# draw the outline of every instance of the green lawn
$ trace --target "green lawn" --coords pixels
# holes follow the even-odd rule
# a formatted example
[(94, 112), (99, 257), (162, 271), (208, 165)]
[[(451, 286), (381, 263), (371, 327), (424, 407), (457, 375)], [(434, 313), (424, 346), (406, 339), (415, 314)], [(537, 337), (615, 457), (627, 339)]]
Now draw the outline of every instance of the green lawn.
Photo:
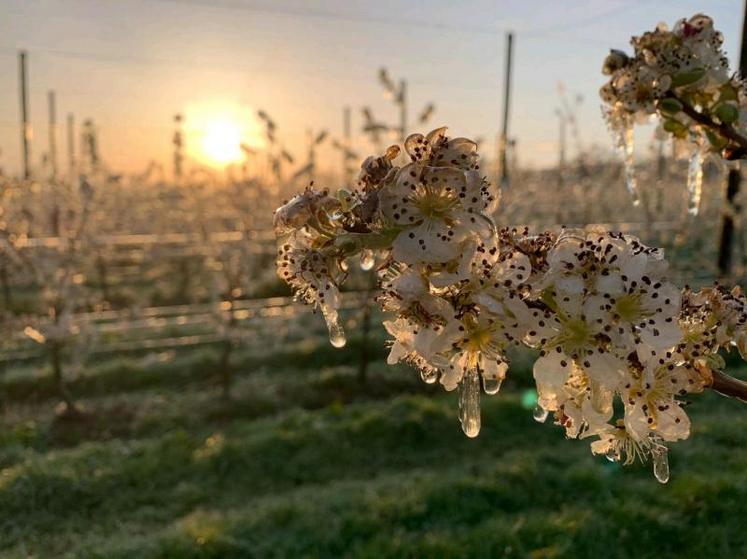
[(1, 389), (5, 400), (0, 445), (0, 553), (3, 557), (200, 558), (253, 557), (605, 557), (747, 557), (747, 408), (714, 395), (696, 396), (691, 410), (695, 427), (692, 439), (672, 446), (670, 484), (658, 485), (648, 467), (623, 468), (590, 455), (586, 441), (566, 441), (560, 428), (535, 423), (520, 401), (527, 382), (526, 364), (519, 363), (517, 378), (501, 395), (484, 399), (483, 431), (476, 441), (462, 435), (456, 416), (456, 396), (422, 384), (413, 370), (387, 367), (378, 352), (365, 387), (356, 379), (356, 340), (346, 350), (308, 347), (261, 357), (244, 352), (236, 357), (239, 364), (233, 402), (222, 403), (211, 376), (215, 353), (206, 349), (161, 360), (129, 358), (99, 362), (71, 385), (87, 412), (81, 419), (58, 418), (54, 413), (55, 400), (45, 373), (29, 368), (6, 371)]

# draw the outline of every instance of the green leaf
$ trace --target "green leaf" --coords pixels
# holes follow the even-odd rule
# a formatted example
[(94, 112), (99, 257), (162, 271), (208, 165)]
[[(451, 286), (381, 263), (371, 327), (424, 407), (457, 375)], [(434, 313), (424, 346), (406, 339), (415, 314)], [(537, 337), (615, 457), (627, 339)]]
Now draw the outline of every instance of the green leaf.
[(393, 227), (374, 232), (364, 233), (347, 232), (339, 234), (334, 241), (334, 245), (348, 255), (356, 254), (365, 248), (372, 249), (389, 249), (394, 240), (403, 228)]
[(687, 132), (687, 128), (684, 124), (679, 121), (675, 119), (666, 119), (663, 124), (663, 129), (668, 132), (678, 137), (682, 137), (686, 136)]
[(739, 111), (737, 107), (733, 105), (725, 103), (720, 103), (716, 108), (714, 112), (718, 119), (723, 123), (730, 124), (738, 120), (739, 116)]
[(709, 130), (706, 130), (706, 135), (709, 142), (716, 151), (720, 151), (727, 145), (728, 141), (720, 135)]
[(738, 92), (736, 88), (730, 83), (725, 83), (720, 89), (719, 102), (732, 101), (738, 101)]
[(711, 354), (707, 359), (709, 365), (711, 369), (719, 370), (722, 371), (726, 368), (726, 364), (724, 359), (721, 355), (717, 354)]
[(683, 109), (683, 104), (679, 100), (672, 98), (664, 98), (659, 101), (658, 107), (663, 113), (675, 115)]
[(672, 81), (672, 87), (674, 88), (689, 85), (698, 81), (704, 76), (706, 72), (704, 68), (696, 68), (686, 72), (682, 72), (673, 76)]

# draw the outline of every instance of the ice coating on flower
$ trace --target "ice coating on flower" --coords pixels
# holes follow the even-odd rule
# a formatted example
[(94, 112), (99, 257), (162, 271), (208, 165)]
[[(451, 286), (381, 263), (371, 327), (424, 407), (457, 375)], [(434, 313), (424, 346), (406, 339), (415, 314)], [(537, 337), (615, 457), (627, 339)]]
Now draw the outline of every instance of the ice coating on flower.
[(722, 49), (723, 37), (714, 27), (712, 19), (701, 13), (690, 18), (679, 20), (670, 31), (663, 23), (655, 29), (632, 38), (633, 55), (613, 49), (603, 62), (602, 73), (610, 77), (600, 90), (604, 117), (623, 156), (627, 186), (637, 204), (638, 195), (633, 167), (632, 130), (634, 124), (645, 122), (654, 116), (659, 122), (661, 131), (671, 137), (675, 145), (675, 152), (690, 157), (692, 164), (688, 182), (689, 203), (688, 212), (697, 215), (700, 198), (701, 165), (708, 154), (715, 154), (726, 160), (747, 158), (747, 94), (742, 78), (729, 70), (727, 58)]
[(386, 221), (402, 229), (393, 244), (393, 258), (410, 264), (423, 263), (445, 263), (459, 257), (461, 242), (474, 235), (487, 236), (492, 232), (492, 223), (489, 217), (483, 213), (489, 205), (490, 192), (478, 171), (465, 171), (452, 167), (433, 167), (414, 162), (399, 169), (393, 179), (380, 191), (379, 200), (381, 212)]
[[(410, 160), (400, 164), (402, 150), (392, 145), (384, 155), (370, 157), (363, 163), (358, 190), (331, 195), (310, 188), (277, 211), (275, 219), (278, 236), (278, 272), (304, 301), (321, 308), (334, 346), (344, 346), (345, 338), (339, 324), (339, 287), (348, 274), (347, 259), (374, 265), (379, 288), (376, 300), (389, 316), (383, 324), (391, 339), (387, 363), (406, 362), (419, 370), (423, 380), (457, 393), (459, 419), (466, 436), (476, 437), (481, 429), (480, 391), (496, 395), (509, 371), (508, 349), (521, 344), (540, 351), (532, 369), (539, 399), (533, 416), (541, 422), (550, 417), (570, 438), (590, 438), (592, 452), (616, 461), (651, 460), (656, 479), (664, 483), (669, 477), (668, 444), (690, 437), (691, 424), (681, 398), (709, 387), (726, 365), (718, 351), (734, 347), (747, 356), (747, 300), (740, 291), (716, 287), (682, 291), (667, 279), (668, 265), (661, 250), (644, 245), (636, 237), (618, 233), (567, 229), (533, 234), (527, 228), (494, 228), (490, 211), (496, 197), (479, 171), (476, 144), (464, 138), (449, 139), (444, 127), (425, 134), (413, 134), (405, 141), (404, 152)], [(634, 75), (623, 75), (637, 60), (613, 51), (605, 63), (605, 70), (614, 80), (610, 90), (625, 110), (660, 110), (647, 98), (637, 99), (635, 91), (657, 96), (669, 82), (646, 67), (637, 68)], [(676, 27), (677, 41), (687, 40), (702, 62), (716, 36), (708, 20), (693, 19)], [(674, 67), (670, 55), (648, 51), (669, 31), (661, 28), (637, 44), (635, 57)], [(718, 69), (718, 60), (712, 59), (709, 68)]]
[(329, 225), (329, 216), (340, 207), (340, 202), (336, 199), (329, 196), (327, 192), (321, 192), (308, 188), (303, 193), (296, 196), (275, 211), (273, 218), (273, 225), (277, 233), (283, 234), (314, 223), (325, 224)]
[(339, 299), (338, 278), (343, 275), (335, 256), (323, 250), (314, 248), (311, 236), (303, 231), (298, 231), (284, 239), (278, 250), (277, 265), (279, 277), (291, 285), (299, 299), (311, 304), (323, 304), (334, 309), (339, 308)]
[(728, 350), (732, 347), (736, 347), (743, 358), (747, 358), (747, 299), (738, 286), (730, 290), (718, 285), (694, 292), (686, 288), (683, 298), (683, 308), (679, 321), (684, 333), (682, 343), (677, 347), (678, 351), (693, 360), (701, 360), (713, 355), (721, 348)]

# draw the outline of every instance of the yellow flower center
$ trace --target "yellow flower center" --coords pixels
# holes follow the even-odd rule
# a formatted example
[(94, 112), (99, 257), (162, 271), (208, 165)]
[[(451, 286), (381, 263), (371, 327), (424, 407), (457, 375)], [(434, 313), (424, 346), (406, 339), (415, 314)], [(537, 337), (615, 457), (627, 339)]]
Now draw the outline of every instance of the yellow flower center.
[(592, 334), (588, 324), (584, 321), (580, 319), (571, 319), (563, 322), (563, 327), (560, 333), (559, 340), (560, 344), (567, 353), (572, 353), (576, 350), (585, 348), (591, 343)]
[(617, 315), (619, 315), (622, 320), (628, 322), (636, 321), (642, 317), (642, 309), (639, 295), (625, 295), (617, 299), (615, 306), (615, 311)]
[(438, 189), (434, 190), (428, 187), (420, 187), (413, 196), (412, 200), (422, 215), (427, 218), (438, 219), (442, 218), (448, 215), (458, 204), (458, 199), (453, 192), (447, 192), (442, 189)]

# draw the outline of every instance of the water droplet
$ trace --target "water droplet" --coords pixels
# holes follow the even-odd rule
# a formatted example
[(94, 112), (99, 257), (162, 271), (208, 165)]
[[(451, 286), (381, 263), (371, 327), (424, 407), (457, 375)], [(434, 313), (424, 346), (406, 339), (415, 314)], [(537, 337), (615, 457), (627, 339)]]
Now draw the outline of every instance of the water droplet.
[(549, 411), (545, 409), (542, 406), (538, 405), (533, 409), (533, 417), (536, 421), (540, 423), (544, 423), (549, 415)]
[(477, 371), (468, 371), (464, 376), (459, 386), (459, 416), (462, 428), (465, 434), (471, 438), (478, 436), (481, 427), (480, 406), (480, 379)]
[(502, 386), (503, 378), (499, 377), (500, 378), (483, 378), (483, 387), (486, 394), (491, 395), (497, 394)]
[(698, 215), (702, 196), (703, 162), (703, 155), (700, 150), (696, 150), (692, 155), (689, 161), (687, 179), (688, 205), (688, 213), (693, 216)]
[(371, 270), (374, 266), (375, 262), (375, 255), (373, 251), (369, 249), (363, 249), (360, 255), (360, 266), (363, 271), (367, 271)]
[(337, 348), (343, 348), (346, 344), (346, 337), (343, 329), (339, 322), (338, 314), (336, 310), (326, 305), (321, 305), (321, 310), (325, 320), (329, 333), (330, 343)]
[(612, 463), (616, 463), (620, 461), (620, 457), (619, 453), (617, 449), (611, 448), (606, 452), (605, 457), (608, 461)]
[(421, 370), (421, 378), (425, 383), (430, 384), (435, 383), (438, 377), (438, 371), (435, 369), (429, 369), (427, 370)]
[(632, 198), (632, 202), (634, 206), (640, 205), (640, 199), (636, 174), (635, 173), (634, 138), (634, 128), (632, 123), (628, 123), (619, 134), (619, 142), (623, 155), (624, 176), (626, 187)]
[(653, 469), (654, 475), (659, 482), (663, 484), (668, 482), (670, 476), (670, 472), (668, 460), (668, 449), (663, 445), (652, 449)]

